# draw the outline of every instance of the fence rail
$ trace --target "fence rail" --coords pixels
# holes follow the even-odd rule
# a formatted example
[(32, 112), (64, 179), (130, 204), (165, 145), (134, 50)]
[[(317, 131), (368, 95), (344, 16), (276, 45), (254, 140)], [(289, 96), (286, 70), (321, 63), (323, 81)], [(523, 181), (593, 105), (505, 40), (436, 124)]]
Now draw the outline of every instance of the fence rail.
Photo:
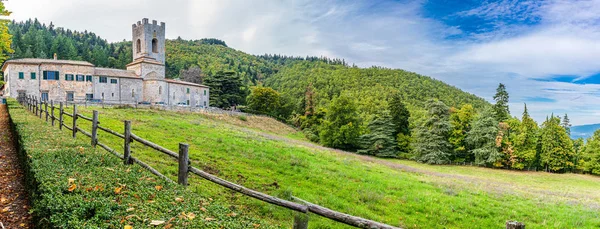
[[(152, 173), (161, 178), (174, 183), (173, 181), (149, 165), (132, 156), (130, 147), (132, 142), (135, 141), (178, 160), (178, 184), (187, 185), (187, 178), (190, 173), (195, 174), (209, 181), (247, 196), (275, 205), (290, 209), (297, 212), (302, 217), (294, 216), (294, 228), (300, 229), (304, 229), (308, 227), (308, 218), (304, 214), (310, 212), (341, 223), (361, 228), (386, 228), (395, 229), (399, 228), (339, 212), (292, 197), (295, 202), (282, 199), (250, 189), (245, 187), (220, 178), (209, 173), (192, 166), (189, 160), (188, 149), (188, 145), (183, 143), (179, 143), (179, 152), (176, 153), (159, 145), (138, 136), (131, 132), (131, 121), (124, 121), (124, 133), (122, 134), (104, 127), (99, 126), (98, 112), (94, 110), (92, 119), (77, 113), (77, 104), (73, 104), (73, 114), (64, 112), (63, 102), (60, 102), (59, 109), (58, 125), (71, 131), (73, 138), (76, 138), (78, 132), (86, 136), (91, 138), (91, 144), (95, 147), (97, 145), (123, 160), (125, 164), (130, 164), (135, 163), (148, 170)], [(37, 97), (31, 96), (27, 96), (26, 98), (22, 98), (18, 101), (31, 112), (42, 120), (44, 112), (46, 123), (50, 120), (53, 126), (56, 118), (54, 114), (55, 106), (54, 102), (50, 101), (49, 111), (47, 101), (40, 101)], [(125, 140), (123, 144), (124, 150), (122, 155), (112, 148), (98, 141), (97, 128)], [(92, 129), (91, 133), (81, 128), (76, 124), (79, 118), (92, 122)], [(73, 121), (71, 126), (64, 123), (63, 114), (72, 117)]]

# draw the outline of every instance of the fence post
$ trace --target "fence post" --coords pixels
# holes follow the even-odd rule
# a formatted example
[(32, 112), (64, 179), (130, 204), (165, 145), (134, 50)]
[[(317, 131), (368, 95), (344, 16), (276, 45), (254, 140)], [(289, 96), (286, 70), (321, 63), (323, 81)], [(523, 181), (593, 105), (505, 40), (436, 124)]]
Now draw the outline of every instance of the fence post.
[(189, 144), (179, 143), (179, 162), (178, 179), (178, 183), (182, 185), (186, 186), (188, 185), (188, 181), (189, 161), (189, 154), (188, 156)]
[(125, 121), (124, 122), (124, 164), (132, 164), (130, 153), (131, 133), (131, 121), (127, 120)]
[(76, 138), (77, 128), (77, 108), (76, 104), (73, 104), (73, 115), (72, 120), (73, 118), (72, 134), (73, 138)]
[(297, 212), (299, 213), (295, 213), (294, 220), (293, 229), (307, 229), (308, 227), (308, 222), (309, 218), (308, 214)]
[(40, 97), (39, 104), (39, 118), (42, 119), (43, 113), (43, 102)]
[(54, 107), (55, 109), (54, 105), (53, 100), (50, 101), (51, 107), (51, 125), (54, 126), (55, 124)]
[(38, 113), (36, 112), (38, 112), (37, 105), (37, 97), (34, 96), (33, 103), (35, 116), (37, 117)]
[(45, 118), (46, 118), (46, 122), (48, 122), (49, 115), (48, 110), (48, 101), (45, 101), (44, 104), (45, 107), (44, 107), (46, 115)]
[(98, 119), (98, 111), (94, 110), (93, 113), (93, 117), (91, 135), (91, 143), (93, 147), (96, 147), (97, 141), (98, 143), (97, 137)]
[(63, 126), (63, 112), (64, 114), (63, 102), (60, 102), (59, 109), (59, 129), (62, 130)]
[(525, 229), (525, 224), (520, 222), (514, 221), (507, 221), (506, 224), (506, 229)]

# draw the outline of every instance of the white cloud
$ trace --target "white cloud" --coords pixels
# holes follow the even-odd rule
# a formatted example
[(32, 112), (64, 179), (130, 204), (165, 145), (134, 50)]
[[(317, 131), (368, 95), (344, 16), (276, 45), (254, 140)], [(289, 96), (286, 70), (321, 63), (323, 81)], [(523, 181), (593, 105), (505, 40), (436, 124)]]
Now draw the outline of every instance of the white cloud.
[[(577, 124), (600, 122), (600, 91), (598, 85), (581, 85), (535, 81), (530, 78), (547, 78), (553, 75), (575, 75), (584, 77), (600, 72), (597, 62), (600, 58), (600, 0), (584, 1), (505, 1), (485, 3), (478, 7), (452, 15), (458, 17), (481, 17), (494, 21), (493, 30), (474, 34), (423, 16), (424, 0), (398, 2), (285, 0), (281, 1), (207, 0), (88, 0), (84, 1), (66, 0), (9, 0), (6, 7), (14, 12), (12, 18), (19, 20), (37, 16), (41, 21), (76, 30), (90, 30), (112, 42), (131, 38), (130, 25), (144, 17), (167, 23), (167, 38), (197, 39), (211, 37), (224, 40), (231, 47), (253, 54), (273, 53), (300, 56), (311, 55), (345, 59), (364, 67), (375, 65), (405, 69), (434, 77), (490, 100), (498, 83), (506, 83), (512, 100), (511, 111), (519, 117), (525, 98), (546, 97), (557, 101), (529, 103), (530, 112), (539, 121), (554, 111), (558, 113), (569, 112), (572, 121)], [(503, 23), (505, 18), (515, 21), (536, 21), (536, 25)], [(465, 35), (465, 39), (445, 39), (453, 35)]]

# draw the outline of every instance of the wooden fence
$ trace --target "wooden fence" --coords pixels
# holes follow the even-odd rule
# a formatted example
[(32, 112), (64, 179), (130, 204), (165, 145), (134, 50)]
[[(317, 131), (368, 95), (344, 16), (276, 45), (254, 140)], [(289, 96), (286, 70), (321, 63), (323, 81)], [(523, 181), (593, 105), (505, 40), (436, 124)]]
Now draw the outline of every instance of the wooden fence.
[[(195, 174), (207, 180), (250, 197), (275, 205), (287, 208), (297, 212), (294, 218), (293, 229), (304, 229), (308, 228), (308, 218), (307, 213), (310, 212), (335, 221), (359, 228), (370, 228), (398, 229), (400, 228), (335, 211), (306, 201), (296, 197), (291, 197), (295, 202), (282, 199), (259, 192), (228, 181), (215, 176), (192, 166), (191, 165), (188, 154), (189, 146), (183, 143), (179, 143), (179, 149), (177, 153), (163, 147), (140, 137), (131, 132), (131, 121), (124, 121), (124, 133), (120, 133), (101, 126), (99, 120), (98, 111), (94, 110), (91, 118), (78, 113), (76, 104), (73, 104), (73, 109), (72, 113), (65, 112), (63, 102), (59, 103), (57, 108), (53, 101), (40, 101), (36, 96), (29, 96), (19, 99), (20, 103), (39, 118), (51, 123), (52, 126), (58, 125), (61, 130), (64, 128), (71, 132), (74, 139), (80, 133), (92, 139), (90, 144), (94, 147), (99, 146), (123, 160), (125, 165), (136, 163), (158, 176), (170, 182), (174, 182), (152, 167), (131, 155), (131, 151), (130, 144), (135, 141), (167, 155), (177, 160), (179, 166), (177, 183), (183, 185), (187, 185), (189, 173)], [(99, 130), (106, 132), (124, 140), (123, 144), (124, 150), (122, 154), (99, 141), (97, 134)], [(81, 129), (78, 125), (78, 119), (82, 119), (91, 122), (91, 133)], [(64, 115), (72, 117), (72, 123), (68, 124), (64, 123)], [(55, 109), (58, 109), (58, 118), (55, 113)]]

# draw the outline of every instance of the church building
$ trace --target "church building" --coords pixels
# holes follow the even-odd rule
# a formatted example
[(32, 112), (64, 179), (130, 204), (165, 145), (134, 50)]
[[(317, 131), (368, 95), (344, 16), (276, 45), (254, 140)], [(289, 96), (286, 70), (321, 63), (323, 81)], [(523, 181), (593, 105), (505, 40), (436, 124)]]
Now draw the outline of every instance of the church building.
[(51, 100), (56, 101), (83, 102), (88, 101), (121, 104), (134, 104), (139, 103), (169, 105), (186, 105), (198, 107), (207, 107), (209, 103), (209, 86), (165, 78), (165, 22), (159, 24), (154, 20), (150, 22), (145, 18), (132, 26), (132, 41), (133, 61), (127, 65), (126, 70), (96, 67), (87, 61), (59, 60), (55, 54), (54, 59), (41, 59), (29, 58), (8, 60), (2, 65), (5, 81), (3, 92), (4, 96), (17, 98), (18, 97), (33, 95), (46, 101)]

